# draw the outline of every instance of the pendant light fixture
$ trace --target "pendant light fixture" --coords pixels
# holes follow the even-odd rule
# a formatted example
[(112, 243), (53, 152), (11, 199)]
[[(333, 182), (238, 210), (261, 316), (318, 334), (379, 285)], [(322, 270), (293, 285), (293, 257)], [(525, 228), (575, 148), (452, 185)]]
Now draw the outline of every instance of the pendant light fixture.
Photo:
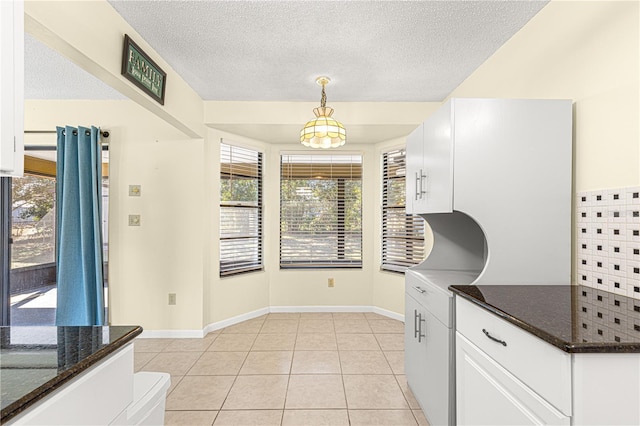
[(320, 107), (313, 110), (316, 117), (305, 124), (300, 134), (300, 141), (305, 146), (315, 148), (336, 148), (345, 144), (346, 140), (346, 131), (343, 125), (331, 116), (334, 110), (330, 107), (326, 107), (326, 98), (325, 87), (330, 81), (329, 77), (321, 76), (316, 79), (317, 83), (322, 86), (322, 94)]

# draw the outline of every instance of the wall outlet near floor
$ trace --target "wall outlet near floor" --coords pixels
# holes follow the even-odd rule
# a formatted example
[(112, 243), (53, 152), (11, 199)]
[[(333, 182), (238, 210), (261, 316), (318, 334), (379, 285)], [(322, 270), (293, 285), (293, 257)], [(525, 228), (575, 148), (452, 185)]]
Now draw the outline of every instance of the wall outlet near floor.
[(168, 304), (171, 305), (176, 305), (176, 293), (169, 293), (168, 296)]
[(334, 278), (328, 278), (328, 287), (333, 288), (335, 286), (335, 282)]

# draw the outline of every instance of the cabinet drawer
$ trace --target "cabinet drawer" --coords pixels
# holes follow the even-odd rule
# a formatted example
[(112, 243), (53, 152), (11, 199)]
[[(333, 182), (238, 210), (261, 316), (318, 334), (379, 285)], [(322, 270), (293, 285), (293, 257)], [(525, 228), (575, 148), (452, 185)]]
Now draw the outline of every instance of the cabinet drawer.
[[(456, 330), (508, 371), (541, 396), (567, 416), (571, 416), (571, 356), (523, 330), (509, 323), (490, 312), (460, 297), (456, 297)], [(497, 342), (491, 338), (496, 339), (504, 343)]]
[(406, 271), (405, 278), (406, 293), (415, 299), (421, 305), (447, 327), (451, 329), (453, 325), (452, 310), (453, 299), (452, 294), (447, 290), (441, 288), (422, 279), (413, 271)]

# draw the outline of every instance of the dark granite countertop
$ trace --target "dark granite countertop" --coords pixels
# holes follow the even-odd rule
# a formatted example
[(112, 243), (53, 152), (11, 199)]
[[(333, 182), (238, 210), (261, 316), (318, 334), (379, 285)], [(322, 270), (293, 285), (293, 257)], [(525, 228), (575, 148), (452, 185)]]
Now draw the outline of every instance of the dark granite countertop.
[(0, 423), (4, 423), (28, 408), (34, 403), (47, 395), (131, 341), (143, 331), (139, 326), (92, 326), (39, 327), (15, 326), (13, 327), (0, 327), (0, 402), (1, 408)]
[(569, 353), (640, 353), (640, 300), (584, 286), (488, 285), (471, 286), (453, 285), (448, 288), (458, 296), (464, 298), (486, 309), (507, 321), (533, 334), (543, 340)]

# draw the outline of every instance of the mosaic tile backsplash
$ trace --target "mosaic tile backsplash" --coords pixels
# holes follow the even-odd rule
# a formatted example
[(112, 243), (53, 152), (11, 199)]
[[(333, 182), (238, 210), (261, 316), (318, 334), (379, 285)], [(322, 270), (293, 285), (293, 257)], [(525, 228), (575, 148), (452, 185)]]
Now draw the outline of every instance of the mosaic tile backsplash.
[(576, 207), (577, 263), (576, 267), (577, 275), (576, 280), (579, 284), (640, 300), (640, 187), (624, 188), (577, 193)]

